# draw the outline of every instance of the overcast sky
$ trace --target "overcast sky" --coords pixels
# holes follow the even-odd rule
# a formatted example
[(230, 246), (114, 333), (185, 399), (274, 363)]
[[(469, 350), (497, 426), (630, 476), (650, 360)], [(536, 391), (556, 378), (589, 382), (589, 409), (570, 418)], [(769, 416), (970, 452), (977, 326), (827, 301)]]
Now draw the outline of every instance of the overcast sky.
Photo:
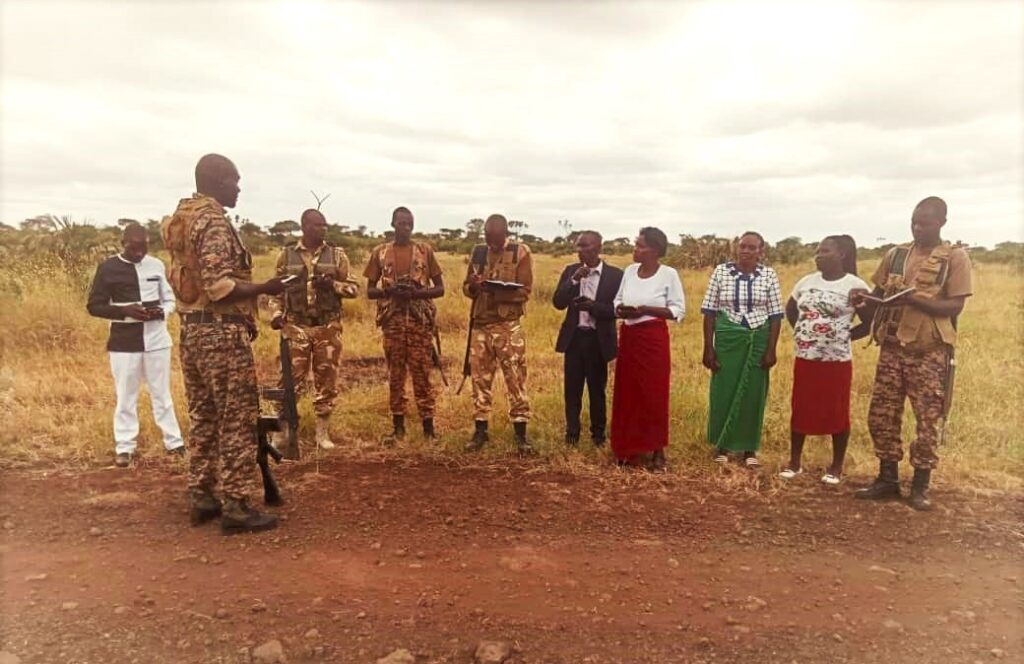
[(330, 221), (385, 231), (395, 205), (409, 206), (422, 230), (463, 226), (468, 219), (498, 212), (530, 224), (529, 233), (556, 236), (560, 219), (613, 236), (633, 236), (641, 225), (658, 225), (671, 236), (761, 230), (771, 241), (796, 234), (809, 241), (833, 232), (850, 232), (864, 245), (909, 239), (910, 210), (925, 195), (942, 195), (949, 203), (948, 237), (988, 245), (1003, 240), (1024, 240), (1024, 3), (963, 1), (769, 3), (525, 3), (69, 2), (0, 0), (2, 221), (12, 224), (41, 213), (65, 214), (106, 225), (121, 217), (160, 218), (192, 191), (194, 162), (205, 152), (221, 152), (236, 161), (243, 178), (238, 213), (264, 225), (297, 216), (314, 202), (309, 190), (332, 194), (323, 209)]

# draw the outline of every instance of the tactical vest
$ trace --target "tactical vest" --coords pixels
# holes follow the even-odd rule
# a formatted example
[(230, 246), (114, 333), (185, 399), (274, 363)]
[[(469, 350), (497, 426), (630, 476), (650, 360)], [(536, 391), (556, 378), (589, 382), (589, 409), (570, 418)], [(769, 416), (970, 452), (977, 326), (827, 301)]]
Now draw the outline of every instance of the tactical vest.
[[(927, 340), (921, 339), (922, 327), (934, 323), (942, 343), (954, 345), (957, 337), (954, 320), (949, 317), (936, 317), (910, 306), (879, 307), (872, 325), (872, 339), (880, 345), (886, 340), (895, 338), (902, 346), (922, 350), (919, 346)], [(912, 281), (907, 282), (905, 270), (914, 244), (901, 245), (895, 248), (889, 260), (887, 280), (883, 287), (885, 297), (912, 286), (917, 294), (931, 298), (940, 295), (947, 281), (952, 247), (949, 243), (942, 243), (933, 249), (928, 257), (920, 265)]]
[[(374, 254), (381, 269), (380, 288), (385, 289), (393, 287), (401, 280), (410, 282), (421, 288), (428, 288), (431, 282), (428, 259), (428, 246), (418, 242), (411, 243), (412, 251), (409, 275), (400, 275), (396, 273), (394, 243), (390, 241), (375, 248)], [(396, 313), (407, 314), (421, 324), (433, 326), (436, 315), (436, 306), (432, 300), (412, 299), (403, 301), (390, 298), (379, 298), (377, 302), (376, 324), (381, 327)]]
[(294, 246), (286, 247), (285, 274), (298, 277), (297, 285), (285, 291), (288, 318), (301, 325), (323, 325), (341, 318), (341, 297), (333, 290), (321, 289), (314, 287), (312, 277), (324, 275), (329, 275), (336, 280), (340, 280), (334, 258), (335, 247), (325, 244), (312, 268), (314, 272), (311, 276), (300, 251)]
[(255, 299), (227, 303), (211, 301), (202, 285), (201, 269), (195, 245), (192, 240), (193, 227), (196, 221), (205, 216), (222, 217), (229, 229), (233, 244), (232, 250), (239, 260), (227, 276), (239, 282), (252, 282), (252, 257), (232, 223), (226, 218), (224, 208), (212, 197), (195, 193), (191, 198), (181, 199), (173, 215), (164, 217), (161, 224), (161, 234), (165, 248), (170, 253), (170, 268), (168, 272), (168, 279), (177, 299), (176, 310), (180, 313), (203, 311), (225, 314), (255, 315)]
[[(471, 265), (488, 280), (495, 280), (509, 282), (517, 282), (520, 244), (516, 243), (507, 243), (498, 260), (493, 265), (488, 262), (489, 254), (487, 244), (476, 245), (471, 255)], [(511, 295), (506, 291), (487, 291), (481, 290), (474, 303), (474, 314), (477, 319), (486, 321), (489, 317), (505, 321), (514, 320), (522, 317), (525, 312), (525, 303), (506, 299)]]

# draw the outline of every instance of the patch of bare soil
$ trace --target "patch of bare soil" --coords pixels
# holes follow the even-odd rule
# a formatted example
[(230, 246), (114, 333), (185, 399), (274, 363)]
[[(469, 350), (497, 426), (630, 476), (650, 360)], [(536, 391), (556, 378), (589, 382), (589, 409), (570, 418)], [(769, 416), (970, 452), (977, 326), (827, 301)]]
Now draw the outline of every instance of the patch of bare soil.
[(403, 647), (419, 662), (472, 663), (482, 639), (507, 643), (511, 663), (709, 662), (957, 662), (1022, 661), (1024, 612), (1022, 505), (1020, 497), (977, 497), (949, 490), (933, 491), (938, 510), (920, 515), (901, 503), (864, 503), (851, 499), (852, 485), (828, 492), (809, 479), (774, 495), (712, 480), (618, 472), (590, 477), (560, 473), (543, 464), (516, 461), (487, 465), (459, 460), (329, 458), (318, 472), (309, 464), (282, 466), (278, 477), (287, 495), (277, 531), (223, 538), (215, 523), (194, 529), (188, 525), (182, 471), (162, 462), (128, 470), (20, 472), (5, 475), (0, 506), (3, 598), (1, 651), (24, 662), (230, 662), (273, 661), (260, 646), (277, 639), (288, 662), (374, 662)]

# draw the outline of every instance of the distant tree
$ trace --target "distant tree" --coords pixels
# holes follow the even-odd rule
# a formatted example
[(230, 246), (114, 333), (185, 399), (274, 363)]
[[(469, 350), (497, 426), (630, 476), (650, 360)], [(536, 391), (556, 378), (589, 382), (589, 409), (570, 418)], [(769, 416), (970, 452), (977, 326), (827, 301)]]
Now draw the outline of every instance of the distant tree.
[(462, 238), (464, 231), (460, 228), (441, 228), (440, 232), (443, 238), (447, 240), (457, 240)]
[(484, 220), (479, 218), (473, 218), (466, 223), (466, 239), (476, 242), (480, 240), (483, 232)]

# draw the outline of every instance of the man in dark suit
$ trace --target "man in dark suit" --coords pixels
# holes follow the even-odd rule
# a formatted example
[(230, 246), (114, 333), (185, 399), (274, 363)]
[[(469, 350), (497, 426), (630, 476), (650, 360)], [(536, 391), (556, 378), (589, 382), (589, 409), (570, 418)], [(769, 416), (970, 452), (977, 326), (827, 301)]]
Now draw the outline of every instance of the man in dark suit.
[(553, 304), (558, 310), (567, 310), (556, 344), (556, 351), (564, 354), (564, 393), (566, 428), (566, 443), (571, 446), (577, 445), (580, 437), (580, 419), (584, 382), (588, 389), (590, 409), (591, 435), (595, 446), (602, 446), (606, 440), (606, 403), (607, 365), (617, 354), (616, 322), (613, 307), (613, 300), (619, 289), (623, 271), (600, 260), (602, 236), (594, 231), (584, 231), (578, 237), (576, 246), (580, 262), (569, 265), (564, 269), (553, 297)]

